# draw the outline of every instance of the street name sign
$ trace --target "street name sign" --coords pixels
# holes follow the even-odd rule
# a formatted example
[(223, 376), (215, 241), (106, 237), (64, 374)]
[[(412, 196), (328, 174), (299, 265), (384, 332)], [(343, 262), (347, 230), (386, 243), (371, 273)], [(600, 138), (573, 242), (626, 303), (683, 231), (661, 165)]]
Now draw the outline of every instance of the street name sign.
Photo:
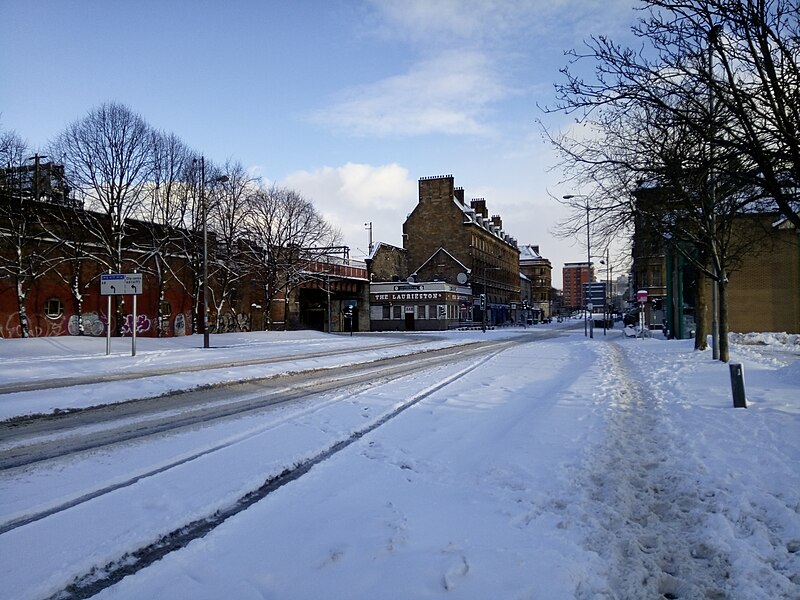
[(101, 274), (100, 287), (101, 295), (107, 296), (110, 295), (137, 295), (142, 294), (143, 281), (143, 277), (141, 273), (135, 273), (131, 274)]

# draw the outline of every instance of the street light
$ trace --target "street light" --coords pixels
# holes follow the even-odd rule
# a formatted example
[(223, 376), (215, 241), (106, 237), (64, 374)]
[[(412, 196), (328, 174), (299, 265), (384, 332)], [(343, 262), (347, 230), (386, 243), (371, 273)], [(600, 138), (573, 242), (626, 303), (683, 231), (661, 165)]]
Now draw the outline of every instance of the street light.
[[(610, 262), (610, 252), (609, 247), (607, 247), (605, 260), (601, 259), (600, 263), (606, 265), (606, 282), (607, 280), (606, 293), (604, 299), (604, 310), (605, 314), (604, 321), (604, 335), (606, 335), (607, 327), (610, 314), (613, 309), (613, 295), (611, 295), (611, 288), (613, 268)], [(612, 302), (608, 302), (609, 298)]]
[[(713, 114), (714, 108), (713, 53), (714, 47), (722, 30), (722, 26), (718, 24), (710, 28), (707, 35), (708, 47), (708, 74), (709, 78), (708, 91), (709, 127), (711, 136), (709, 146), (709, 203), (711, 211), (711, 218), (712, 236), (711, 243), (715, 245), (716, 227), (715, 219), (716, 211), (715, 203), (716, 196), (714, 173), (714, 129)], [(711, 283), (712, 301), (711, 315), (712, 319), (711, 327), (712, 339), (712, 358), (717, 361), (720, 355), (719, 344), (719, 329), (718, 316), (719, 312), (718, 299), (719, 290), (718, 285), (719, 276), (716, 259), (712, 255), (712, 268), (714, 277)]]
[[(582, 198), (586, 199), (585, 209), (586, 213), (587, 243), (587, 290), (590, 289), (591, 277), (591, 259), (590, 236), (590, 208), (587, 195), (577, 195), (569, 194), (563, 196), (563, 199), (568, 200), (574, 198)], [(589, 323), (588, 312), (588, 304), (586, 304), (585, 317), (585, 337), (588, 328), (589, 333), (589, 337), (593, 339), (593, 319), (590, 325)]]
[[(208, 320), (209, 311), (208, 304), (208, 246), (207, 223), (207, 215), (208, 209), (205, 188), (206, 182), (204, 156), (201, 156), (199, 160), (201, 172), (201, 201), (202, 215), (203, 237), (203, 347), (206, 349), (210, 347)], [(215, 182), (225, 182), (229, 180), (228, 175), (217, 176), (211, 181)], [(197, 163), (199, 159), (193, 159), (193, 164)]]
[(326, 283), (327, 305), (326, 315), (327, 325), (327, 331), (329, 334), (332, 333), (331, 328), (331, 301), (330, 278), (330, 270), (324, 271), (326, 278)]
[(369, 231), (369, 238), (368, 253), (371, 258), (373, 247), (373, 222), (369, 222), (364, 224), (366, 229)]

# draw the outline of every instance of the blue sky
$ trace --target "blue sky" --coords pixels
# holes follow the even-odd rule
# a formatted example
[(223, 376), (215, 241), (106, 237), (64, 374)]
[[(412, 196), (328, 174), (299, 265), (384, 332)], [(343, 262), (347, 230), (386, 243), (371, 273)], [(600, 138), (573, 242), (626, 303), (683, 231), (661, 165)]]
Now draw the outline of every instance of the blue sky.
[(401, 245), (402, 222), (416, 205), (418, 178), (452, 173), (468, 198), (485, 197), (490, 213), (502, 216), (505, 230), (522, 244), (536, 244), (554, 266), (554, 284), (561, 286), (561, 264), (582, 259), (586, 251), (578, 241), (556, 239), (550, 232), (565, 210), (550, 197), (581, 191), (560, 185), (561, 174), (550, 169), (557, 160), (539, 133), (537, 118), (558, 129), (572, 126), (568, 116), (543, 115), (536, 105), (552, 102), (553, 85), (566, 61), (563, 51), (579, 46), (592, 33), (623, 39), (636, 17), (633, 0), (463, 0), (167, 1), (79, 0), (75, 2), (0, 0), (0, 126), (16, 131), (34, 149), (41, 149), (67, 125), (105, 101), (122, 102), (153, 126), (176, 134), (195, 150), (217, 162), (234, 159), (265, 180), (298, 189), (342, 232), (354, 258), (364, 257), (368, 243), (367, 222), (372, 222), (374, 240)]

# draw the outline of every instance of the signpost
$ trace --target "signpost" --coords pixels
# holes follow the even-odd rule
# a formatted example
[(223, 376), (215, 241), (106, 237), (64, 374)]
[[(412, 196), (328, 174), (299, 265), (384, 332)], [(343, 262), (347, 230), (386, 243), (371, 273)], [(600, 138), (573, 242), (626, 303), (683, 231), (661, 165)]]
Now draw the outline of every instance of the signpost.
[(637, 300), (640, 304), (640, 311), (639, 315), (640, 327), (640, 334), (643, 340), (644, 337), (645, 323), (645, 305), (648, 300), (648, 290), (637, 290)]
[(348, 300), (345, 304), (345, 311), (344, 315), (349, 325), (350, 336), (354, 335), (353, 334), (354, 324), (355, 312), (357, 305), (357, 300)]
[(101, 275), (100, 284), (101, 295), (108, 296), (107, 307), (107, 315), (108, 315), (106, 343), (106, 355), (110, 354), (110, 348), (111, 326), (110, 318), (111, 312), (111, 296), (129, 295), (133, 295), (132, 306), (133, 310), (132, 337), (132, 356), (136, 355), (136, 335), (137, 313), (137, 296), (143, 292), (143, 275), (135, 272), (131, 274), (118, 274), (110, 273)]
[[(605, 306), (606, 290), (606, 282), (589, 282), (583, 284), (584, 305), (586, 306), (587, 313), (587, 322), (590, 328), (590, 337), (593, 338), (594, 318), (594, 307)], [(604, 316), (604, 334), (606, 329), (605, 316)]]

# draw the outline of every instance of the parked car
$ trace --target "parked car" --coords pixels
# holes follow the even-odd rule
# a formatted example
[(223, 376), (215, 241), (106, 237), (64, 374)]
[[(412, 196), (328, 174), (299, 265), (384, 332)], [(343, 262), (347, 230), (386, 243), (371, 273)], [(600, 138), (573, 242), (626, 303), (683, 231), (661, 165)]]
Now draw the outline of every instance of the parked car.
[(638, 324), (640, 319), (641, 307), (634, 307), (623, 315), (623, 322), (625, 326), (634, 325), (634, 326)]

